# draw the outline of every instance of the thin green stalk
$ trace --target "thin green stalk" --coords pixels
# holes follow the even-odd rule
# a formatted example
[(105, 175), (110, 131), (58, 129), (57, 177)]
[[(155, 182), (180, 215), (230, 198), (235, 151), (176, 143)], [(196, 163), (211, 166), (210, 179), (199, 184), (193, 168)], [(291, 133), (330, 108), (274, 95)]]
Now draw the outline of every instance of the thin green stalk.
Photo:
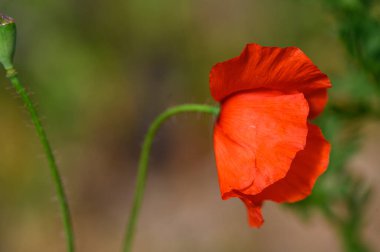
[(9, 68), (11, 69), (7, 69), (7, 77), (20, 96), (24, 104), (29, 112), (31, 119), (35, 127), (37, 134), (42, 145), (47, 159), (48, 161), (50, 170), (55, 187), (58, 199), (63, 220), (64, 228), (66, 237), (67, 247), (68, 252), (75, 252), (74, 243), (74, 237), (70, 214), (68, 203), (65, 193), (62, 181), (55, 159), (53, 152), (44, 129), (39, 118), (37, 111), (24, 87), (21, 83), (14, 68)]
[(141, 207), (147, 176), (147, 168), (149, 161), (149, 157), (153, 140), (158, 130), (162, 124), (164, 122), (169, 118), (180, 113), (193, 112), (210, 113), (208, 114), (219, 115), (219, 108), (213, 106), (193, 104), (185, 104), (179, 106), (173, 107), (166, 110), (162, 113), (156, 117), (156, 118), (150, 126), (145, 136), (139, 160), (138, 168), (138, 172), (136, 181), (135, 192), (132, 206), (127, 226), (126, 233), (124, 241), (124, 252), (131, 252), (132, 248), (132, 244), (136, 227), (138, 215)]

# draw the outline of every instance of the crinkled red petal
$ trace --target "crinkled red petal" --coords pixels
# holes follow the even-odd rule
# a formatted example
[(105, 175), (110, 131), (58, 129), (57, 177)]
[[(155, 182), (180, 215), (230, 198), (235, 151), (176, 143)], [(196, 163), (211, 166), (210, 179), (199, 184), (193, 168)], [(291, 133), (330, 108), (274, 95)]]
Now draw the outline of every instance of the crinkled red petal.
[(221, 101), (235, 93), (248, 90), (263, 89), (278, 90), (284, 92), (300, 92), (304, 93), (309, 103), (311, 117), (315, 116), (321, 112), (327, 100), (327, 96), (323, 93), (326, 88), (330, 88), (331, 84), (327, 76), (321, 72), (301, 50), (295, 47), (280, 48), (278, 47), (264, 47), (257, 44), (248, 44), (245, 48), (240, 56), (224, 62), (216, 64), (212, 69), (210, 73), (210, 85), (211, 93), (215, 100)]
[(262, 214), (262, 204), (260, 203), (256, 203), (247, 198), (241, 198), (242, 202), (243, 201), (247, 208), (248, 214), (248, 218), (249, 224), (252, 228), (253, 227), (259, 228), (264, 222), (264, 220)]
[(254, 201), (259, 202), (265, 200), (270, 200), (278, 202), (293, 202), (301, 200), (310, 195), (313, 187), (318, 177), (327, 169), (329, 160), (330, 149), (330, 145), (324, 138), (320, 129), (316, 125), (308, 124), (308, 129), (309, 127), (306, 146), (304, 150), (298, 152), (287, 175), (282, 179), (265, 189), (259, 194), (253, 197)]
[(221, 192), (224, 199), (229, 197), (233, 190), (243, 191), (247, 194), (257, 194), (277, 181), (285, 177), (289, 170), (296, 154), (305, 147), (307, 132), (308, 103), (302, 93), (292, 94), (284, 94), (280, 92), (267, 91), (259, 92), (245, 92), (237, 94), (225, 100), (222, 104), (221, 113), (216, 124), (214, 132), (214, 147)]

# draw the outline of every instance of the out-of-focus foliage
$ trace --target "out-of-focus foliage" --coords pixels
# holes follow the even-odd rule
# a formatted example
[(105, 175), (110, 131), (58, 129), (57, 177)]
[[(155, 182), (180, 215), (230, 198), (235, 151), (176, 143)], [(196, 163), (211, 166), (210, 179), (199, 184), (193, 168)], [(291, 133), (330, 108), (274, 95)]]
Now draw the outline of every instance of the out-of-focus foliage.
[(310, 214), (311, 209), (319, 209), (329, 221), (337, 230), (341, 237), (346, 251), (352, 252), (361, 251), (369, 251), (368, 245), (362, 240), (362, 233), (366, 206), (370, 198), (371, 192), (370, 186), (363, 179), (355, 177), (347, 168), (347, 164), (352, 156), (356, 153), (360, 145), (361, 129), (367, 119), (380, 118), (380, 15), (374, 15), (380, 5), (375, 5), (375, 1), (369, 0), (324, 0), (325, 6), (331, 12), (337, 23), (337, 30), (343, 43), (352, 62), (348, 67), (352, 70), (347, 75), (340, 79), (333, 79), (333, 88), (330, 93), (330, 100), (326, 112), (318, 121), (332, 145), (332, 150), (329, 169), (317, 184), (311, 197), (295, 205), (304, 214)]
[(337, 20), (340, 37), (348, 52), (356, 62), (358, 67), (362, 69), (371, 76), (380, 88), (380, 25), (378, 9), (379, 2), (373, 0), (325, 0), (326, 5), (330, 8)]

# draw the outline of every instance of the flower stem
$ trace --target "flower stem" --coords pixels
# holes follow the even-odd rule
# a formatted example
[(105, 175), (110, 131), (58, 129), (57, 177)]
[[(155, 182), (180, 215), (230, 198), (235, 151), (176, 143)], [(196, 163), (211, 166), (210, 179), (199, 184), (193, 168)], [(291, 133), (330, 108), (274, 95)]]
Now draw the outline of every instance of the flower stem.
[(153, 140), (158, 130), (162, 124), (164, 122), (169, 118), (180, 113), (193, 112), (209, 113), (217, 116), (219, 113), (219, 108), (213, 106), (193, 104), (185, 104), (170, 108), (166, 110), (162, 113), (156, 117), (156, 118), (150, 126), (145, 136), (144, 141), (140, 155), (138, 167), (138, 172), (136, 181), (135, 192), (133, 202), (127, 226), (126, 233), (124, 241), (124, 252), (131, 252), (132, 248), (132, 244), (136, 227), (138, 215), (141, 207), (147, 176), (147, 168), (149, 161), (149, 157)]
[(34, 125), (39, 139), (43, 147), (46, 157), (48, 161), (51, 174), (55, 187), (58, 199), (63, 220), (64, 228), (66, 237), (67, 247), (68, 252), (75, 252), (74, 243), (74, 237), (70, 214), (68, 203), (65, 193), (62, 181), (55, 159), (53, 152), (44, 129), (39, 118), (37, 111), (24, 87), (21, 83), (14, 68), (10, 68), (6, 70), (7, 77), (16, 91), (20, 96), (30, 115), (32, 121)]

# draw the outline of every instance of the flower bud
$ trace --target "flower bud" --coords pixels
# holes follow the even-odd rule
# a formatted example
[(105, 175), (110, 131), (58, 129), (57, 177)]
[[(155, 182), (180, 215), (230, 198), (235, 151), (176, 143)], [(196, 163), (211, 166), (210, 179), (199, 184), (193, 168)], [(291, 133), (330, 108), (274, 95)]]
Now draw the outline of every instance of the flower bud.
[(13, 18), (6, 16), (7, 15), (0, 14), (0, 62), (4, 67), (7, 71), (8, 70), (13, 68), (13, 57), (15, 49), (16, 37), (16, 26)]

